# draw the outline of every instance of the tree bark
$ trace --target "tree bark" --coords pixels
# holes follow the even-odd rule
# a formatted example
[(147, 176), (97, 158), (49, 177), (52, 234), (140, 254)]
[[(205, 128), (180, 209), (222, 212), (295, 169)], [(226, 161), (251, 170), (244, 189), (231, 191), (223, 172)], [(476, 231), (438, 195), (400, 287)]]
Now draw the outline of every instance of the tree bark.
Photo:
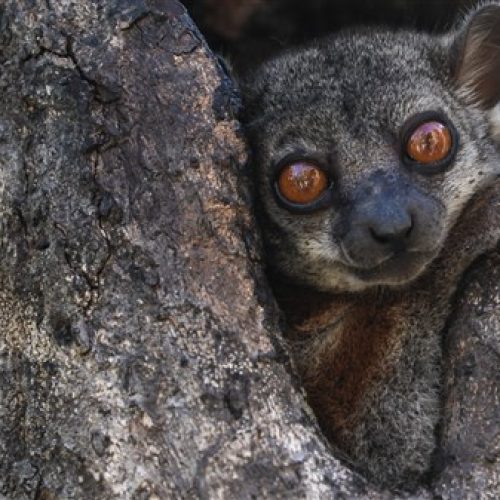
[[(175, 0), (112, 0), (72, 2), (68, 0), (8, 0), (0, 4), (0, 192), (1, 232), (0, 283), (0, 496), (10, 499), (301, 498), (380, 498), (393, 496), (376, 490), (338, 459), (322, 438), (304, 399), (279, 333), (279, 315), (263, 274), (258, 232), (253, 219), (246, 146), (236, 119), (239, 103), (237, 93), (180, 3)], [(481, 310), (487, 311), (473, 327), (498, 339), (498, 279), (489, 270), (498, 260), (484, 261), (460, 305), (449, 339), (451, 359), (461, 364), (462, 349), (477, 353), (475, 344), (461, 345), (460, 314), (478, 310), (473, 290), (486, 279)], [(450, 396), (442, 436), (450, 455), (457, 432), (472, 441), (489, 432), (483, 419), (470, 420), (479, 432), (461, 433), (465, 419), (454, 419), (454, 408), (472, 409), (477, 402), (495, 411), (489, 391), (482, 400), (471, 398), (467, 391), (452, 392), (461, 382), (450, 379)], [(476, 478), (491, 478), (499, 458), (490, 454), (477, 462)], [(445, 492), (456, 476), (448, 467), (439, 488)], [(465, 496), (476, 488), (477, 481), (462, 485)], [(483, 349), (494, 360), (494, 344)], [(418, 493), (419, 499), (433, 496), (431, 490)], [(455, 453), (460, 471), (462, 455)]]
[(486, 258), (480, 259), (463, 278), (459, 297), (445, 337), (446, 368), (445, 387), (446, 394), (439, 452), (441, 470), (436, 482), (435, 491), (439, 498), (447, 499), (464, 498), (475, 495), (481, 498), (498, 498), (500, 494), (500, 345), (500, 251)]

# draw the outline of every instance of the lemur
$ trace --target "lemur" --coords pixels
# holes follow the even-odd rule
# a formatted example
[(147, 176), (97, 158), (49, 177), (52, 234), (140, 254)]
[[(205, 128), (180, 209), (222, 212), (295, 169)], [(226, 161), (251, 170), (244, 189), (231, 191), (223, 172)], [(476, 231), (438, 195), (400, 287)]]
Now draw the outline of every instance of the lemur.
[(435, 431), (440, 415), (442, 380), (442, 334), (450, 309), (451, 298), (466, 267), (480, 254), (496, 246), (500, 238), (500, 1), (491, 1), (479, 5), (446, 36), (402, 30), (397, 32), (365, 28), (342, 32), (290, 50), (270, 60), (241, 82), (244, 105), (244, 123), (253, 152), (259, 215), (273, 288), (287, 321), (286, 336), (309, 401), (326, 436), (367, 476), (385, 487), (415, 488), (429, 470), (436, 445)]

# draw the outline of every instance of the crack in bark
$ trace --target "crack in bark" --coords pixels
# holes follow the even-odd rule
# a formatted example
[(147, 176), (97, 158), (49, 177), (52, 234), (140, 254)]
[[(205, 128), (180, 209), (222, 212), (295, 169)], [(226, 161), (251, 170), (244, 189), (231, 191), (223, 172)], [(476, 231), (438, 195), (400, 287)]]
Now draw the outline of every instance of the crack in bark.
[(95, 279), (97, 288), (96, 289), (97, 295), (94, 303), (89, 304), (87, 311), (89, 313), (92, 307), (96, 305), (100, 298), (102, 293), (101, 278), (104, 271), (111, 259), (113, 254), (113, 250), (109, 236), (106, 231), (99, 210), (99, 202), (98, 195), (101, 191), (99, 182), (98, 181), (98, 168), (100, 156), (99, 148), (93, 152), (92, 165), (92, 176), (95, 189), (93, 197), (93, 204), (95, 208), (97, 216), (97, 223), (101, 234), (105, 242), (107, 250), (106, 256), (97, 270)]
[[(100, 233), (104, 240), (107, 249), (106, 256), (98, 267), (95, 275), (85, 271), (80, 267), (74, 264), (71, 257), (66, 232), (60, 224), (54, 222), (54, 227), (63, 236), (64, 255), (66, 263), (71, 271), (76, 275), (84, 279), (91, 294), (82, 307), (87, 316), (100, 299), (102, 288), (101, 283), (101, 277), (112, 256), (112, 248), (110, 240), (102, 222), (102, 218), (98, 214), (97, 223)], [(89, 84), (94, 99), (104, 106), (120, 98), (104, 100), (99, 97), (99, 89), (110, 90), (86, 74), (79, 62), (74, 50), (72, 37), (64, 34), (65, 38), (65, 52), (56, 51), (39, 44), (38, 51), (27, 55), (20, 60), (23, 64), (50, 54), (70, 60), (81, 79)], [(113, 138), (103, 145), (98, 145), (87, 152), (94, 153), (92, 160), (92, 177), (94, 186), (92, 200), (97, 214), (99, 213), (98, 204), (98, 195), (100, 189), (97, 177), (97, 167), (100, 153), (123, 143), (128, 139), (128, 133), (126, 137)], [(26, 162), (23, 158), (22, 164), (24, 175), (24, 197), (27, 202), (29, 195), (29, 176)], [(28, 225), (20, 209), (18, 213), (27, 241), (29, 237)], [(46, 0), (47, 8), (51, 9), (50, 1)]]
[(66, 52), (67, 56), (72, 62), (81, 79), (88, 83), (92, 90), (94, 99), (101, 104), (107, 104), (118, 101), (120, 98), (119, 92), (100, 82), (89, 76), (82, 67), (74, 49), (74, 41), (72, 36), (66, 34)]
[[(40, 44), (37, 44), (37, 51), (28, 53), (20, 58), (21, 64), (25, 64), (33, 60), (36, 60), (47, 54), (51, 54), (58, 57), (70, 59), (69, 55), (66, 49), (64, 52), (58, 51)], [(63, 36), (61, 32), (62, 37)]]
[(76, 69), (79, 74), (80, 78), (87, 82), (93, 88), (98, 84), (87, 75), (86, 75), (80, 65), (74, 50), (73, 44), (74, 44), (72, 36), (66, 35), (66, 50), (67, 56), (73, 63)]

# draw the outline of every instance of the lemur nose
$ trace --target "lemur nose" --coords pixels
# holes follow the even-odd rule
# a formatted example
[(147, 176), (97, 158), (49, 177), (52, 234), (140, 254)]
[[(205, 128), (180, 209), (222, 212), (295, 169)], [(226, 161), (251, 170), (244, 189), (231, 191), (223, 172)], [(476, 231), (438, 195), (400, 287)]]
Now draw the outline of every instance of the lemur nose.
[(387, 217), (381, 217), (371, 221), (371, 223), (368, 228), (371, 236), (379, 244), (404, 247), (412, 232), (414, 227), (414, 222), (412, 217), (407, 211), (396, 215), (393, 213)]

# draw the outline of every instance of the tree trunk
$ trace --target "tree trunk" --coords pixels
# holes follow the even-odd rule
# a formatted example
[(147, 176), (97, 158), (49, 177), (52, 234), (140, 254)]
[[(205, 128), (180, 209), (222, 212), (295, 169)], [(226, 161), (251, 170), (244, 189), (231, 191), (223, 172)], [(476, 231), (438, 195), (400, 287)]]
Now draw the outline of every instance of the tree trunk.
[[(279, 316), (263, 274), (258, 234), (253, 221), (246, 147), (235, 117), (239, 104), (237, 93), (180, 3), (175, 0), (112, 0), (72, 2), (68, 0), (8, 0), (0, 4), (0, 167), (1, 252), (0, 271), (0, 498), (15, 499), (275, 498), (384, 497), (336, 458), (322, 437), (308, 409), (279, 335)], [(495, 431), (498, 348), (491, 342), (499, 332), (498, 259), (483, 260), (461, 301), (449, 337), (450, 364), (449, 395), (442, 435), (446, 457), (455, 456), (455, 463), (445, 467), (438, 491), (447, 492), (473, 461), (475, 479), (458, 486), (466, 497), (480, 482), (494, 481), (499, 459), (488, 433)], [(484, 395), (462, 386), (464, 376), (479, 381), (490, 368), (494, 376)], [(460, 342), (470, 329), (488, 343)], [(471, 442), (476, 445), (473, 458), (462, 452)], [(477, 409), (490, 409), (491, 418), (481, 419)], [(467, 372), (471, 355), (479, 368)], [(419, 498), (432, 497), (431, 490), (419, 493)]]
[(447, 499), (466, 498), (500, 498), (500, 290), (500, 251), (487, 258), (480, 259), (463, 278), (459, 297), (445, 338), (446, 366), (445, 388), (446, 395), (439, 453), (442, 470), (436, 482), (435, 491), (439, 498)]

